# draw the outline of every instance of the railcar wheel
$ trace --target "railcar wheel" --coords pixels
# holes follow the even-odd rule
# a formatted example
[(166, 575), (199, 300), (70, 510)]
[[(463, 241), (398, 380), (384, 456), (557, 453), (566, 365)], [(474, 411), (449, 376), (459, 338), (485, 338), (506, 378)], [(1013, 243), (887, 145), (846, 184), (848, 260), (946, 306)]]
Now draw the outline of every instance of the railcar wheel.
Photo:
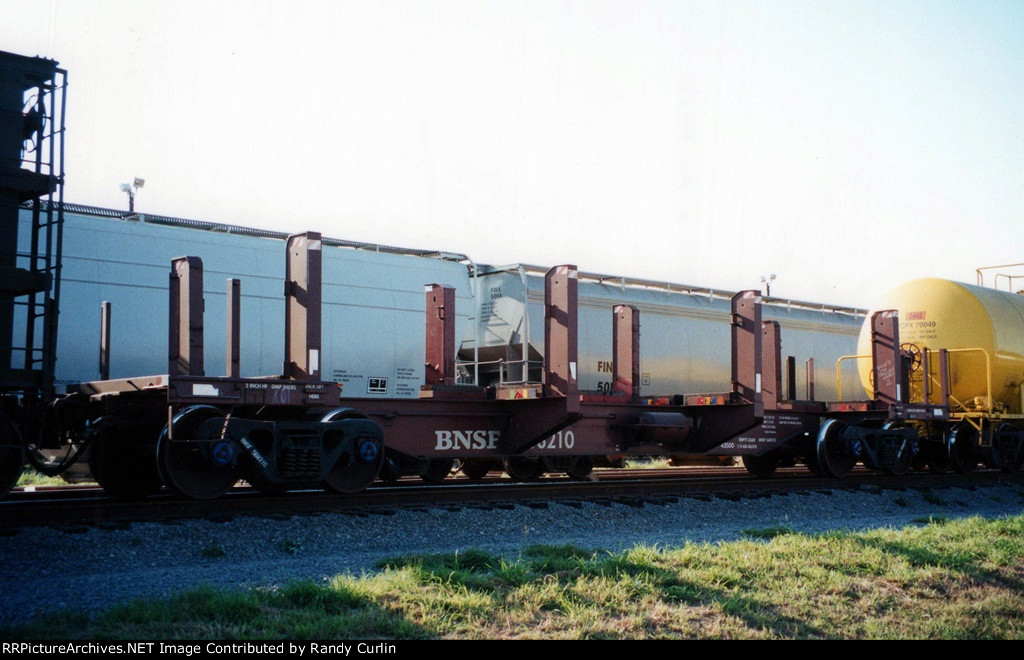
[[(894, 464), (885, 468), (886, 472), (895, 476), (900, 476), (904, 475), (909, 471), (913, 459), (916, 455), (913, 448), (907, 445), (903, 450), (899, 457), (895, 460)], [(883, 430), (897, 429), (902, 428), (903, 424), (891, 422), (886, 422), (882, 427)]]
[(594, 466), (594, 462), (592, 456), (578, 456), (570, 467), (565, 470), (566, 474), (573, 480), (578, 481), (584, 481), (589, 479)]
[[(357, 438), (354, 444), (354, 452), (346, 451), (342, 453), (335, 465), (325, 479), (325, 485), (334, 491), (343, 494), (352, 494), (360, 492), (370, 485), (377, 477), (385, 460), (385, 450), (379, 438), (366, 436)], [(320, 421), (327, 422), (338, 421), (346, 419), (365, 419), (364, 415), (347, 407), (328, 412)]]
[(961, 423), (952, 429), (947, 438), (947, 449), (951, 467), (957, 472), (962, 474), (971, 473), (977, 469), (979, 459), (978, 444), (978, 430), (966, 423)]
[(181, 411), (172, 419), (171, 430), (175, 440), (169, 439), (166, 426), (160, 435), (157, 444), (158, 465), (165, 484), (179, 495), (195, 500), (211, 500), (223, 495), (238, 479), (234, 459), (234, 449), (230, 443), (218, 440), (216, 434), (199, 437), (198, 432), (205, 421), (225, 417), (224, 411), (208, 406), (192, 406)]
[(1024, 434), (1011, 424), (1003, 423), (996, 434), (1002, 438), (999, 444), (999, 468), (1005, 472), (1013, 472), (1019, 470), (1024, 462)]
[(440, 484), (451, 472), (454, 466), (454, 459), (433, 459), (428, 461), (426, 466), (419, 476), (424, 481), (431, 484)]
[(836, 419), (828, 419), (820, 428), (817, 438), (816, 451), (819, 464), (826, 477), (841, 478), (848, 474), (857, 463), (858, 457), (849, 445), (841, 437), (842, 431), (846, 428), (845, 424)]
[(774, 474), (780, 463), (780, 457), (772, 451), (763, 455), (758, 456), (752, 455), (744, 455), (741, 457), (744, 468), (754, 477), (762, 478), (766, 478)]
[(538, 479), (543, 475), (545, 470), (543, 464), (539, 459), (519, 456), (503, 458), (503, 464), (505, 471), (513, 481), (530, 481)]
[(924, 458), (930, 471), (937, 474), (947, 474), (952, 472), (952, 468), (948, 448), (946, 443), (940, 439), (936, 439), (932, 438), (924, 443), (921, 454)]
[(25, 460), (24, 454), (20, 439), (20, 435), (14, 423), (4, 414), (0, 411), (0, 498), (5, 496), (17, 482), (21, 475)]
[(1012, 472), (1019, 468), (1021, 460), (1021, 453), (1019, 432), (1012, 424), (1003, 423), (993, 435), (991, 445), (982, 455), (982, 459), (988, 467), (1006, 472)]
[(903, 453), (892, 466), (888, 467), (885, 471), (890, 474), (896, 476), (902, 476), (909, 472), (911, 465), (912, 459), (909, 450)]
[(467, 459), (462, 462), (460, 470), (467, 478), (474, 481), (483, 479), (490, 471), (490, 466), (487, 461), (476, 459)]
[(119, 499), (132, 500), (145, 498), (157, 492), (164, 485), (157, 462), (153, 460), (155, 449), (154, 438), (139, 437), (138, 433), (122, 429), (105, 429), (98, 432), (90, 446), (89, 469), (97, 483), (111, 496)]
[(1014, 462), (1012, 467), (1012, 471), (1024, 471), (1024, 441), (1022, 441), (1018, 448), (1016, 461)]

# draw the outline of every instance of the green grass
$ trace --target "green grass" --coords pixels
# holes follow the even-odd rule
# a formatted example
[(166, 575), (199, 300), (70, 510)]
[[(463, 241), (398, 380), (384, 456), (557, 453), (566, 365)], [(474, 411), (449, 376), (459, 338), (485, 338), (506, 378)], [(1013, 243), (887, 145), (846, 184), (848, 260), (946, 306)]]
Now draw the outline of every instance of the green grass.
[(472, 549), (453, 554), (403, 556), (381, 562), (378, 572), (359, 577), (342, 574), (326, 584), (301, 582), (273, 590), (232, 591), (192, 590), (171, 599), (133, 602), (101, 613), (54, 612), (20, 627), (0, 627), (0, 638), (188, 638), (633, 638), (1024, 638), (1024, 516), (994, 520), (929, 518), (907, 528), (805, 535), (780, 526), (746, 532), (755, 538), (717, 545), (689, 544), (677, 549), (641, 546), (617, 554), (571, 546), (530, 546), (511, 559)]
[(772, 539), (778, 536), (795, 533), (790, 527), (778, 525), (765, 528), (750, 528), (742, 530), (743, 534), (753, 538), (768, 539)]
[(666, 469), (672, 466), (669, 459), (665, 458), (642, 457), (640, 458), (630, 458), (626, 460), (625, 469)]
[(17, 487), (34, 486), (65, 486), (69, 484), (60, 477), (52, 477), (44, 475), (32, 469), (24, 469), (16, 484)]

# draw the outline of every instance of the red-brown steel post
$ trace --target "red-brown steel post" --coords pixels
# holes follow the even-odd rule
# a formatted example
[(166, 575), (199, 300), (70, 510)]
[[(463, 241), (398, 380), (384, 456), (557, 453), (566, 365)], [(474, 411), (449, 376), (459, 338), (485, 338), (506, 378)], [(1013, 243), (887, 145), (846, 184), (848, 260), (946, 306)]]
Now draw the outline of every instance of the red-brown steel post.
[(787, 394), (786, 399), (794, 402), (797, 398), (797, 389), (796, 362), (795, 356), (787, 356), (786, 366), (787, 380)]
[(924, 348), (921, 353), (921, 368), (923, 376), (923, 403), (926, 404), (930, 403), (930, 397), (932, 392), (932, 388), (930, 376), (930, 362), (929, 355), (930, 351), (926, 348)]
[(110, 353), (111, 331), (111, 303), (104, 300), (101, 304), (100, 343), (99, 370), (100, 372), (100, 380), (109, 380), (110, 376)]
[(226, 349), (225, 353), (226, 365), (226, 375), (230, 378), (238, 378), (240, 374), (240, 310), (241, 296), (239, 279), (229, 278), (227, 282), (226, 335)]
[(199, 257), (182, 257), (172, 260), (169, 293), (170, 303), (169, 326), (169, 376), (204, 376), (204, 339), (203, 314), (205, 306), (203, 296), (203, 264)]
[(895, 310), (878, 311), (871, 317), (872, 366), (874, 377), (874, 400), (889, 405), (906, 402), (908, 393), (906, 373), (900, 348), (898, 325), (898, 316)]
[(579, 412), (579, 402), (577, 376), (578, 354), (578, 271), (575, 265), (565, 265), (552, 268), (545, 276), (545, 334), (544, 395), (548, 397), (567, 397), (569, 401), (569, 412)]
[(640, 394), (640, 349), (639, 345), (640, 327), (640, 314), (636, 307), (625, 305), (616, 305), (613, 309), (613, 354), (612, 358), (613, 380), (611, 391), (630, 395), (631, 398), (638, 398)]
[(949, 407), (950, 385), (949, 354), (947, 349), (944, 348), (939, 350), (939, 368), (940, 390), (940, 398), (939, 403), (945, 407)]
[(320, 232), (308, 232), (290, 236), (287, 240), (287, 252), (285, 290), (286, 309), (284, 378), (299, 380), (318, 380), (320, 376), (321, 350), (322, 276), (322, 245)]
[(432, 284), (426, 287), (425, 299), (426, 305), (425, 360), (425, 385), (451, 386), (455, 385), (455, 291), (454, 287)]
[(762, 326), (762, 365), (763, 369), (762, 382), (762, 399), (764, 403), (764, 408), (768, 410), (776, 410), (782, 398), (781, 345), (781, 336), (779, 323), (775, 321), (763, 321)]
[(806, 396), (808, 401), (815, 401), (815, 362), (813, 356), (805, 361)]
[(762, 327), (760, 297), (759, 292), (750, 290), (737, 293), (731, 298), (732, 315), (731, 334), (732, 356), (731, 364), (732, 378), (732, 391), (744, 400), (751, 403), (756, 403), (760, 400), (762, 371), (761, 343)]

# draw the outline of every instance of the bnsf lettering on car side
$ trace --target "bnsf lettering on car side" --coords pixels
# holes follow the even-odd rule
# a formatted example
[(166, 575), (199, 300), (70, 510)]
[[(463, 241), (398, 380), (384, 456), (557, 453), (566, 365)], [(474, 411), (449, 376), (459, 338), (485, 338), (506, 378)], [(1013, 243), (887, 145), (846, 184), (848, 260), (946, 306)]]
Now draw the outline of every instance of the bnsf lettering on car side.
[(502, 433), (497, 430), (439, 430), (435, 432), (436, 440), (435, 451), (444, 451), (458, 449), (476, 450), (489, 449), (495, 449)]

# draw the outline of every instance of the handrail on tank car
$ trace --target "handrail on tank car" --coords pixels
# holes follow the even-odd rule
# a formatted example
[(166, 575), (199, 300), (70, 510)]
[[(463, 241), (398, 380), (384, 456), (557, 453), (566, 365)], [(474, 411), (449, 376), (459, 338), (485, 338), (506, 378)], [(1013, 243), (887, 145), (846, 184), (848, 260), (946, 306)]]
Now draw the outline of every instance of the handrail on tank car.
[(869, 354), (870, 355), (848, 355), (842, 356), (837, 360), (836, 367), (836, 384), (837, 400), (842, 401), (841, 368), (842, 363), (847, 360), (852, 360), (870, 358), (873, 356)]
[[(1024, 267), (1024, 263), (1015, 263), (1013, 264), (1006, 264), (976, 268), (976, 280), (978, 286), (984, 286), (984, 271), (1006, 268), (1011, 268)], [(998, 280), (999, 274), (997, 274), (994, 286), (998, 284)], [(1007, 275), (1003, 275), (1008, 277)]]
[[(993, 411), (991, 354), (985, 348), (969, 348), (947, 349), (948, 353), (975, 353), (980, 352), (985, 356), (986, 370), (986, 393), (984, 410), (980, 411), (975, 410), (969, 412), (984, 412), (990, 415)], [(966, 413), (966, 404), (957, 401), (958, 406), (964, 408)]]
[[(986, 389), (985, 408), (981, 411), (989, 414), (993, 412), (991, 356), (985, 348), (972, 348), (946, 349), (948, 353), (963, 353), (980, 352), (985, 356), (986, 364)], [(841, 386), (841, 366), (843, 361), (872, 358), (872, 355), (847, 355), (838, 358), (836, 365), (837, 400), (843, 400)], [(950, 400), (966, 411), (966, 404), (956, 399), (950, 393)], [(929, 355), (939, 352), (931, 349), (925, 349)], [(932, 378), (932, 374), (928, 373), (927, 377)]]
[(999, 284), (1000, 278), (1005, 278), (1007, 282), (1007, 291), (1012, 292), (1014, 291), (1014, 280), (1024, 280), (1024, 275), (1011, 275), (1004, 273), (996, 273), (994, 280), (993, 288), (999, 290)]

